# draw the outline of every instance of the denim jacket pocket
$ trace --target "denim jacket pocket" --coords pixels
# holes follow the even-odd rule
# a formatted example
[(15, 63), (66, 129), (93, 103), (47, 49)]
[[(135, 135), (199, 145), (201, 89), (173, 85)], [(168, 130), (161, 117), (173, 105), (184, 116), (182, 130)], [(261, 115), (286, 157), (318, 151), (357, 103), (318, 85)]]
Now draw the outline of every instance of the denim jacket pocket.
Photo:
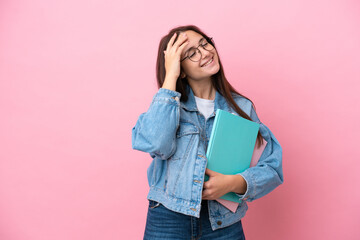
[(199, 130), (196, 126), (195, 124), (188, 122), (184, 122), (180, 121), (178, 131), (177, 129), (176, 136), (176, 150), (172, 157), (171, 156), (169, 160), (177, 160), (186, 157), (190, 149), (192, 140), (196, 136), (193, 134), (199, 134)]

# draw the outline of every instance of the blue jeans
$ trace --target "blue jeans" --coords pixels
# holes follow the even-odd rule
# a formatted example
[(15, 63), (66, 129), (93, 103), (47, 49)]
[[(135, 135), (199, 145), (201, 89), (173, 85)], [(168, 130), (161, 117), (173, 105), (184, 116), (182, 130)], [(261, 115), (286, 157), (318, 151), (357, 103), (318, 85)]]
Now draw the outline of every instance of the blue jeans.
[(162, 204), (152, 200), (149, 200), (149, 204), (146, 224), (144, 236), (144, 240), (158, 240), (162, 239), (167, 240), (237, 240), (245, 240), (244, 234), (241, 221), (235, 223), (227, 227), (213, 231), (210, 224), (208, 212), (207, 200), (203, 200), (200, 213), (200, 218), (193, 217), (172, 211), (163, 206)]

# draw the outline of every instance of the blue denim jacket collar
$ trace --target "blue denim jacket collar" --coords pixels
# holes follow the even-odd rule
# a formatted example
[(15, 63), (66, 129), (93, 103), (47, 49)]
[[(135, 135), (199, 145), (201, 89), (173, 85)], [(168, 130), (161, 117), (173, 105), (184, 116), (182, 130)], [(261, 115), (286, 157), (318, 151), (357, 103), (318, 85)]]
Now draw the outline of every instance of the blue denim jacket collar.
[[(180, 106), (185, 109), (189, 111), (198, 111), (194, 95), (192, 88), (188, 85), (186, 86), (186, 90), (188, 97), (188, 98), (186, 102), (181, 101)], [(215, 113), (217, 109), (221, 109), (225, 110), (225, 108), (228, 112), (232, 112), (231, 108), (229, 107), (225, 98), (216, 90), (215, 96), (214, 107), (214, 111)]]

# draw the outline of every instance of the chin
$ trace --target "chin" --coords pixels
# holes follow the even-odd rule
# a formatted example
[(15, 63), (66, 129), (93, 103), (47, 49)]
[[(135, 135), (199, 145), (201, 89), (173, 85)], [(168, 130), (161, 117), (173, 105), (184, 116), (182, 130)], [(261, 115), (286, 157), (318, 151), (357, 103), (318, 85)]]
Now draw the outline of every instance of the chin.
[(206, 71), (198, 72), (198, 75), (194, 78), (197, 79), (201, 79), (210, 77), (218, 73), (220, 69), (220, 66), (217, 62), (215, 67), (214, 65), (211, 69), (207, 69)]

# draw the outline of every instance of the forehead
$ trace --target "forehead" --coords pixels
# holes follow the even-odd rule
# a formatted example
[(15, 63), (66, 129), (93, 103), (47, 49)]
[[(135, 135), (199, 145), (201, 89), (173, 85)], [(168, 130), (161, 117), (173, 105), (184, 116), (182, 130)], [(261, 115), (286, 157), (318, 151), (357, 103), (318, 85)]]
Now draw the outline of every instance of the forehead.
[(185, 31), (185, 32), (188, 38), (189, 43), (188, 46), (186, 46), (183, 52), (185, 52), (192, 47), (197, 47), (199, 43), (199, 40), (204, 37), (200, 34), (196, 32), (191, 30), (189, 30)]
[(196, 32), (191, 30), (188, 30), (184, 32), (187, 34), (189, 40), (197, 40), (197, 41), (203, 37), (202, 35)]

